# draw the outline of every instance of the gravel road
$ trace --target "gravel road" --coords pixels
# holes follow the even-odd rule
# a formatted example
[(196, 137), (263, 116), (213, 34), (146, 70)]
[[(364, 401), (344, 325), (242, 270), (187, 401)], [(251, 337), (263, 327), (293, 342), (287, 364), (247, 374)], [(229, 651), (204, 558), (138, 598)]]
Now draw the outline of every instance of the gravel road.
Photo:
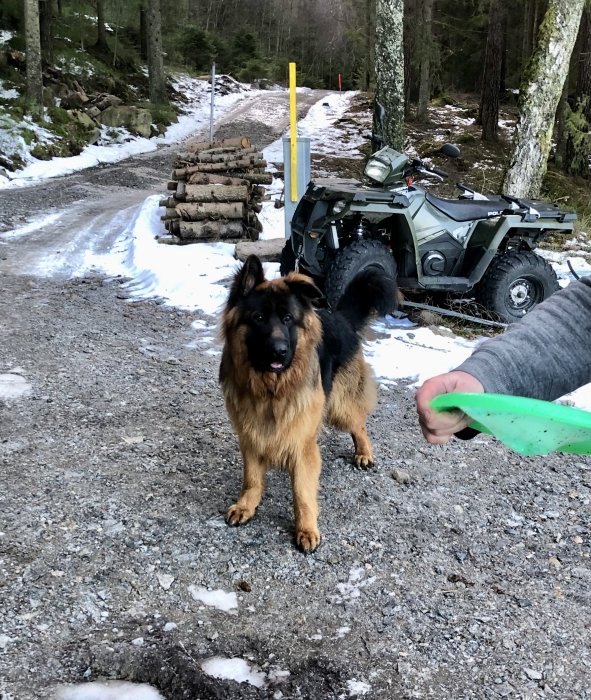
[[(24, 237), (0, 244), (0, 601), (0, 699), (7, 700), (49, 698), (57, 684), (116, 678), (153, 684), (167, 700), (225, 698), (364, 698), (402, 699), (591, 698), (590, 614), (591, 594), (590, 538), (591, 460), (572, 455), (523, 458), (486, 437), (436, 448), (422, 441), (415, 419), (412, 391), (407, 386), (381, 387), (378, 406), (368, 425), (377, 458), (376, 469), (363, 473), (352, 466), (350, 437), (331, 431), (322, 433), (321, 547), (308, 557), (294, 549), (290, 486), (286, 473), (273, 473), (255, 520), (242, 528), (227, 528), (222, 515), (239, 493), (242, 463), (216, 381), (220, 350), (211, 318), (179, 311), (151, 301), (130, 301), (120, 279), (69, 279), (67, 267), (57, 276), (32, 275), (19, 261), (39, 262), (49, 237), (33, 243)], [(127, 207), (160, 189), (168, 177), (173, 149), (23, 190), (0, 193), (3, 222), (8, 226), (40, 207), (75, 208), (72, 217), (100, 208), (105, 192), (128, 192)], [(217, 679), (202, 666), (210, 658), (241, 659), (251, 666), (251, 683)], [(248, 113), (236, 116), (238, 133)], [(217, 591), (208, 605), (206, 590)]]

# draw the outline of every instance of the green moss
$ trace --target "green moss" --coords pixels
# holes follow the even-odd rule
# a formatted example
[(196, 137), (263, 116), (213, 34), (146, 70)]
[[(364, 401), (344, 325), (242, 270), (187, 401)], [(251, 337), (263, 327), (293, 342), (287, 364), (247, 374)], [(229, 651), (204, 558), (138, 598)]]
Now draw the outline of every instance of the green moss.
[(178, 121), (177, 111), (173, 105), (169, 104), (141, 103), (136, 106), (147, 109), (148, 109), (152, 115), (153, 121), (157, 124), (167, 126)]
[(31, 145), (35, 140), (36, 136), (35, 132), (27, 128), (23, 128), (19, 133), (27, 145)]
[(48, 107), (48, 115), (51, 121), (55, 125), (70, 125), (72, 120), (70, 116), (67, 111), (61, 108), (56, 106)]

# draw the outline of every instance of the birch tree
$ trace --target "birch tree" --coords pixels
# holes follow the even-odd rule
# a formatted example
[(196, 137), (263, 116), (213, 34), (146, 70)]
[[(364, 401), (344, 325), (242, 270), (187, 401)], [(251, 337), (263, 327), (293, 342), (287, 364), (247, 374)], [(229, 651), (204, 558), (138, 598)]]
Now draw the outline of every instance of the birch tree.
[(39, 9), (38, 0), (24, 0), (25, 35), (26, 55), (26, 87), (27, 97), (32, 104), (35, 111), (41, 111), (43, 102), (43, 93), (40, 32)]
[(375, 54), (376, 90), (377, 98), (385, 108), (386, 114), (384, 125), (384, 137), (387, 144), (399, 150), (403, 149), (404, 123), (404, 58), (403, 35), (403, 0), (376, 0), (376, 31)]
[(149, 83), (150, 101), (154, 103), (168, 103), (163, 64), (161, 20), (160, 0), (146, 0), (147, 18), (147, 39), (148, 61)]
[(519, 111), (514, 148), (509, 168), (505, 176), (503, 188), (505, 193), (515, 196), (538, 196), (546, 170), (556, 113), (582, 15), (585, 0), (549, 0), (547, 10), (539, 30), (537, 47), (525, 70), (525, 76), (520, 89)]

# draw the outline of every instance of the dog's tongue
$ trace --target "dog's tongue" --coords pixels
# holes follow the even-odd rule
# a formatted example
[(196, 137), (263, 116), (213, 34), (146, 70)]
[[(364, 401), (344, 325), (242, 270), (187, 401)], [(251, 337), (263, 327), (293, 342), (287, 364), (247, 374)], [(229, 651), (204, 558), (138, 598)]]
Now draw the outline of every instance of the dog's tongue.
[(283, 365), (283, 363), (279, 362), (274, 362), (272, 363), (271, 364), (271, 368), (276, 370), (281, 369), (282, 369)]

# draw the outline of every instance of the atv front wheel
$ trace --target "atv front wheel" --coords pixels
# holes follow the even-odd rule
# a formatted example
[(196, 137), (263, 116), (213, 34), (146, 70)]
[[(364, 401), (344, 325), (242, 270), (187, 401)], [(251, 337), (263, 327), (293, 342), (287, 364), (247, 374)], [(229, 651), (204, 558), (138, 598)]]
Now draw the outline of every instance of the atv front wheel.
[(476, 298), (478, 302), (495, 313), (506, 323), (516, 322), (559, 288), (557, 276), (550, 264), (542, 257), (530, 251), (519, 252), (513, 251), (494, 258), (476, 290)]
[(395, 281), (397, 276), (396, 264), (391, 251), (379, 241), (360, 239), (338, 251), (328, 270), (325, 281), (325, 294), (330, 307), (334, 309), (349, 284), (357, 274), (369, 268), (378, 268)]

